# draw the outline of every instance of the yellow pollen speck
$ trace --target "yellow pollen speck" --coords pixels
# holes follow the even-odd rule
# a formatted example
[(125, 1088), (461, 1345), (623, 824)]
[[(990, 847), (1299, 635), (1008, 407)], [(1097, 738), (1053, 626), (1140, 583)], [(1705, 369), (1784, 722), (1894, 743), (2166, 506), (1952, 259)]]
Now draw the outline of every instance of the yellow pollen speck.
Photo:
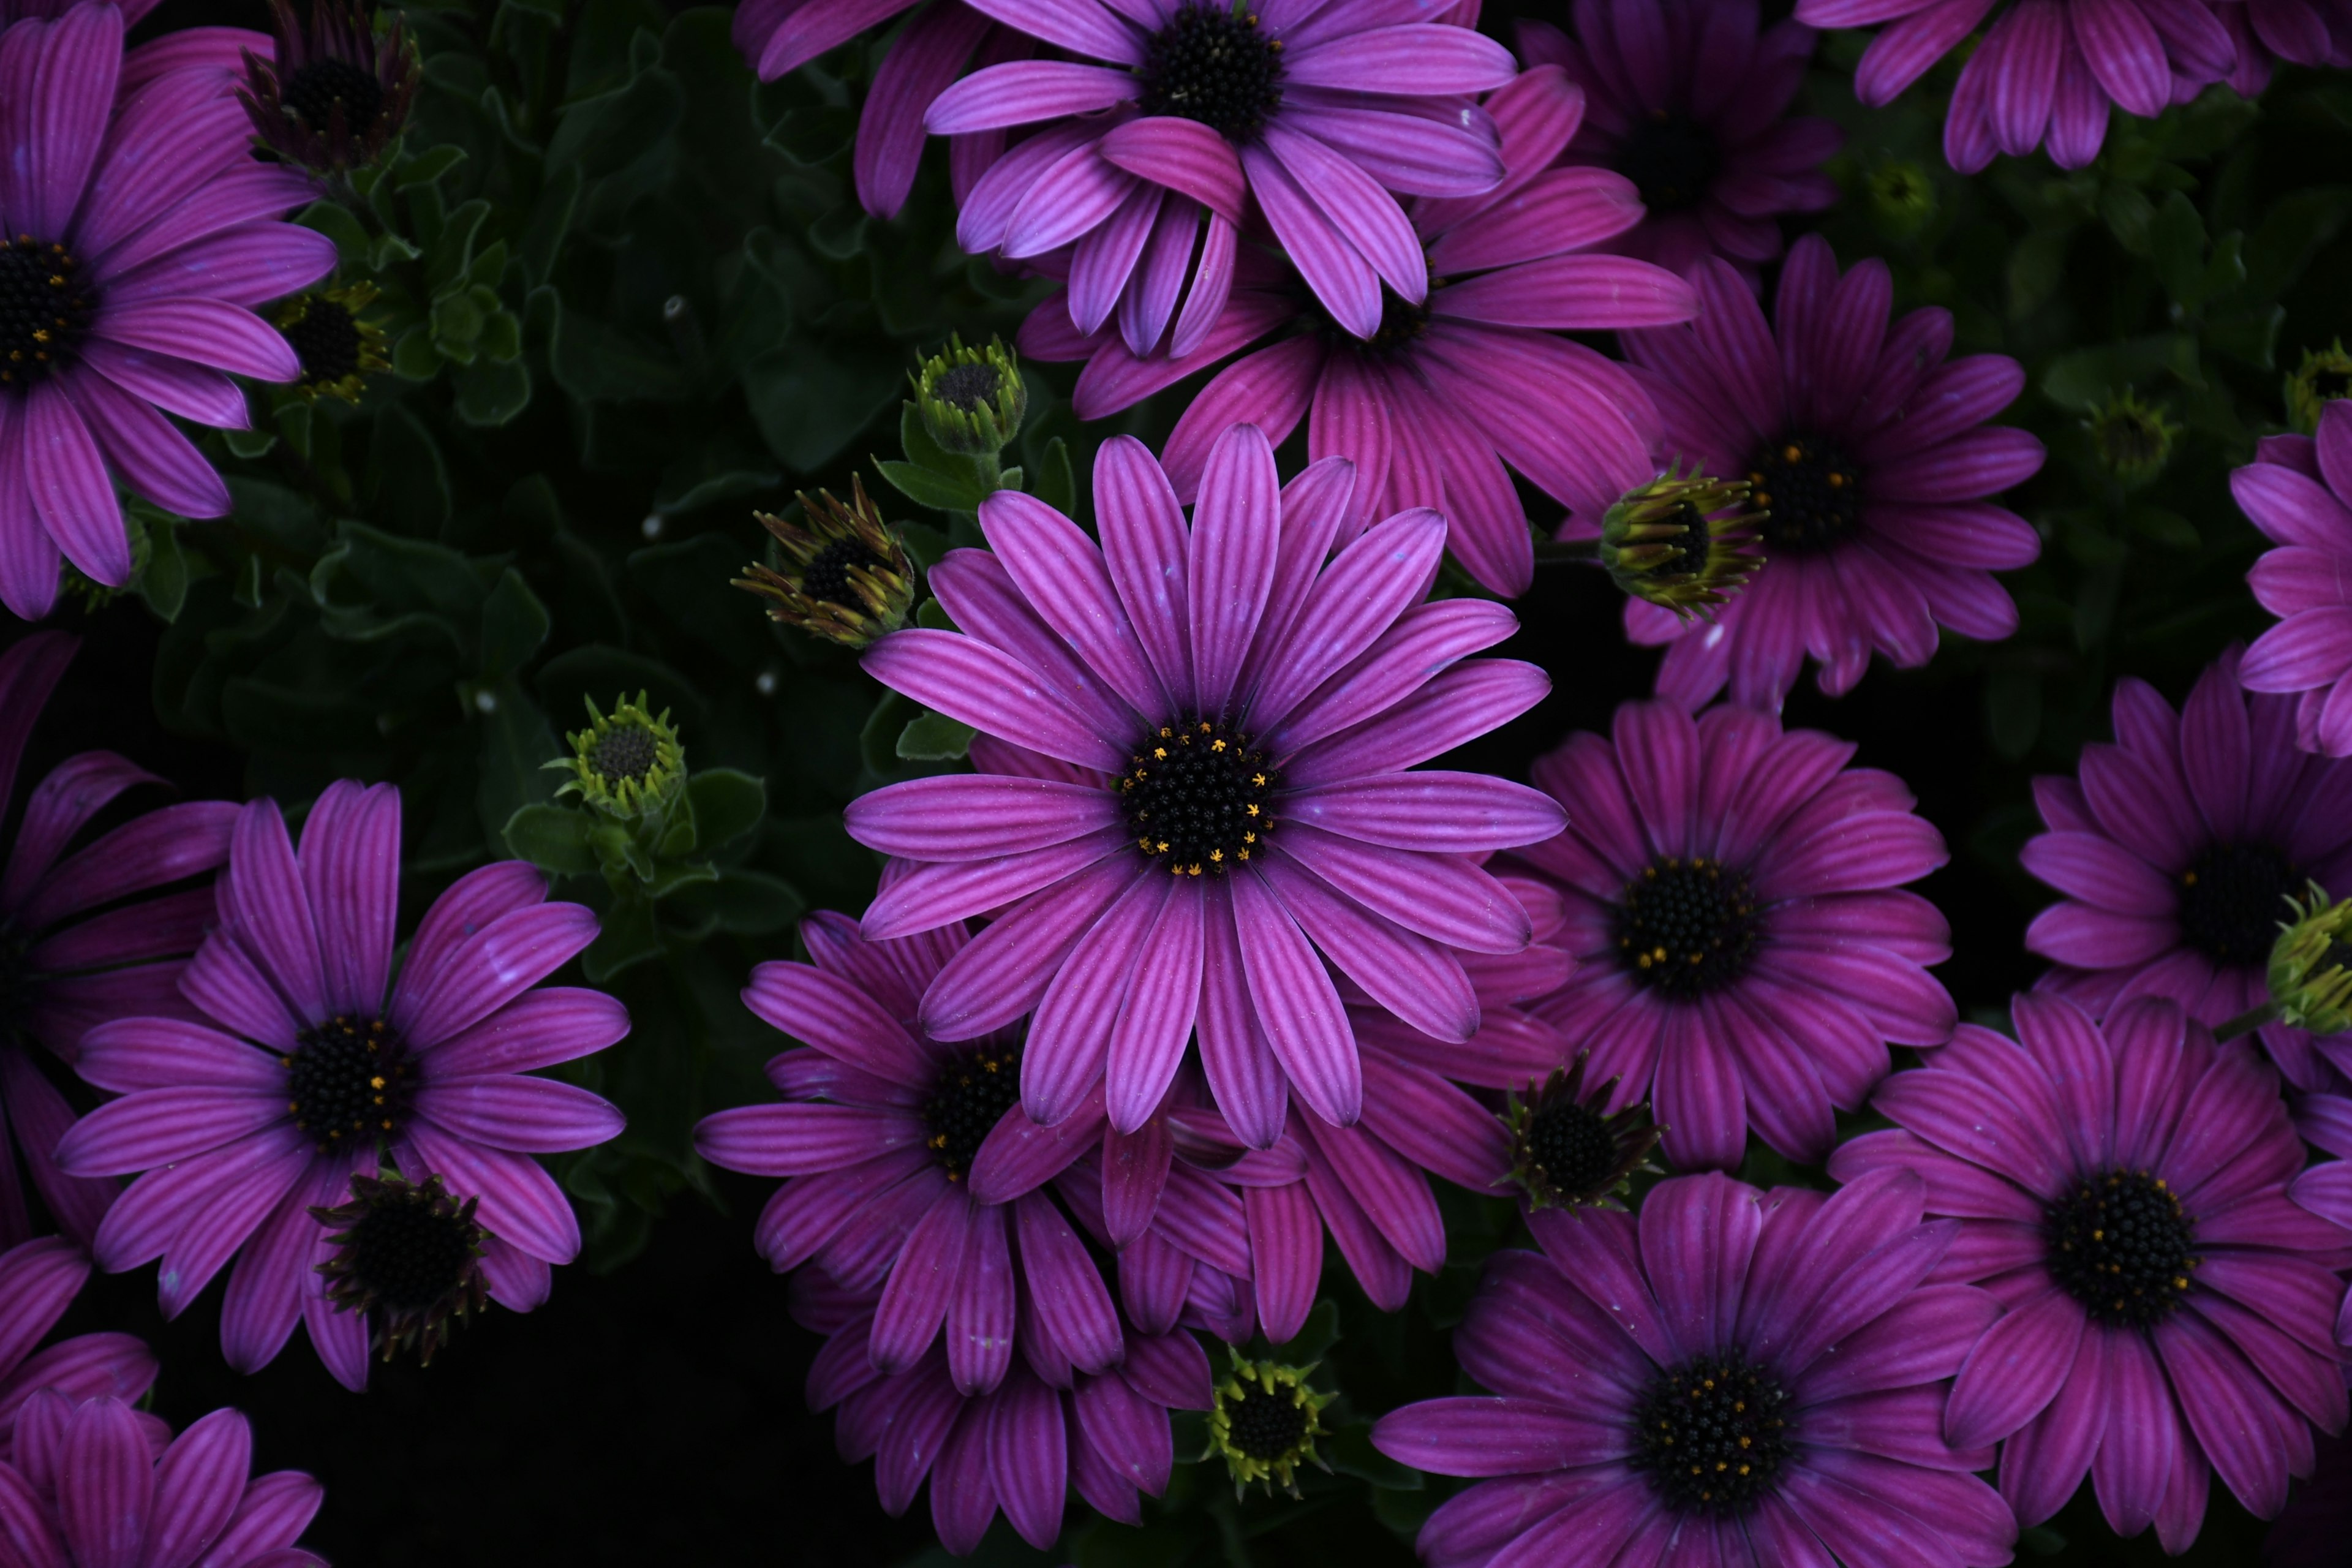
[(1213, 752), (1223, 752), (1226, 748), (1226, 742), (1222, 738), (1213, 741), (1212, 747)]
[(1782, 456), (1785, 461), (1793, 463), (1801, 459), (1804, 454), (1801, 447), (1793, 443), (1784, 447)]

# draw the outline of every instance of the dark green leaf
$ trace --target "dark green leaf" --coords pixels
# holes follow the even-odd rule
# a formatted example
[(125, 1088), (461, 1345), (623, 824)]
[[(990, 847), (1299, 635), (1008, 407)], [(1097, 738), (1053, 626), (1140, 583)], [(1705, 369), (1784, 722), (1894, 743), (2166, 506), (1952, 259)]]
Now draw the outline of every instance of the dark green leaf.
[(688, 780), (688, 794), (693, 806), (697, 826), (696, 852), (708, 853), (726, 845), (755, 827), (765, 810), (766, 794), (764, 781), (736, 770), (720, 768), (696, 772)]
[(903, 760), (934, 762), (955, 760), (967, 756), (976, 730), (971, 726), (934, 712), (926, 711), (905, 726), (896, 742), (896, 754)]
[(506, 824), (500, 837), (509, 853), (554, 876), (584, 876), (595, 871), (599, 860), (588, 843), (589, 818), (583, 810), (537, 803), (519, 808)]
[(1426, 1483), (1423, 1473), (1381, 1454), (1370, 1442), (1370, 1422), (1359, 1421), (1341, 1427), (1318, 1445), (1318, 1449), (1335, 1470), (1399, 1491), (1421, 1490)]
[(937, 510), (974, 510), (986, 496), (968, 479), (948, 478), (908, 463), (879, 459), (875, 462), (883, 478), (910, 500)]

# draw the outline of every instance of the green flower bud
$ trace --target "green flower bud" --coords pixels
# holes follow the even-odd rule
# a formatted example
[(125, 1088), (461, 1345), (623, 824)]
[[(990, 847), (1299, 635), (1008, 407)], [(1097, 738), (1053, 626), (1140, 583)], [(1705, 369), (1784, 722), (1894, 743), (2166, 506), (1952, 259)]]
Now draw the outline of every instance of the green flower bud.
[(272, 322), (295, 351), (302, 371), (291, 390), (308, 402), (330, 395), (350, 404), (358, 403), (367, 376), (389, 369), (383, 328), (359, 316), (377, 296), (375, 285), (362, 279), (341, 288), (299, 294), (273, 312)]
[(1316, 1369), (1247, 1360), (1229, 1345), (1233, 1373), (1214, 1389), (1214, 1405), (1208, 1419), (1210, 1445), (1207, 1456), (1223, 1457), (1239, 1497), (1251, 1483), (1265, 1482), (1269, 1494), (1276, 1484), (1297, 1498), (1296, 1468), (1307, 1461), (1328, 1469), (1316, 1451), (1315, 1438), (1325, 1434), (1319, 1413), (1337, 1395), (1313, 1391), (1305, 1380)]
[(1687, 617), (1711, 617), (1712, 606), (1727, 602), (1765, 563), (1752, 549), (1768, 513), (1747, 510), (1752, 485), (1705, 477), (1695, 465), (1686, 475), (1673, 468), (1627, 494), (1605, 513), (1597, 557), (1623, 592)]
[(570, 770), (573, 775), (556, 794), (578, 795), (583, 804), (610, 819), (658, 822), (676, 802), (687, 781), (683, 752), (667, 709), (657, 717), (649, 712), (643, 691), (634, 702), (619, 698), (610, 717), (600, 713), (593, 699), (583, 699), (592, 723), (588, 729), (567, 736), (574, 755), (548, 765)]
[(1015, 353), (993, 336), (986, 348), (970, 348), (952, 337), (948, 348), (926, 361), (915, 379), (918, 410), (929, 435), (945, 451), (962, 455), (993, 457), (1013, 439), (1026, 414), (1027, 395)]
[(2129, 388), (2100, 405), (2084, 424), (2102, 469), (2126, 487), (2137, 487), (2155, 478), (2166, 467), (2181, 427), (2170, 421), (2165, 405), (2141, 402)]
[(1935, 215), (1938, 205), (1937, 188), (1924, 169), (1915, 163), (1898, 160), (1881, 163), (1870, 171), (1864, 182), (1871, 208), (1882, 226), (1899, 238), (1917, 233)]
[(2325, 351), (2304, 350), (2300, 366), (2285, 380), (2284, 399), (2289, 422), (2294, 430), (2306, 435), (2315, 435), (2326, 402), (2352, 396), (2352, 353), (2347, 353), (2339, 337)]
[(853, 475), (851, 500), (846, 506), (826, 491), (798, 495), (803, 521), (798, 525), (764, 512), (753, 514), (775, 541), (781, 566), (750, 564), (733, 584), (774, 601), (768, 612), (772, 619), (845, 646), (860, 648), (904, 624), (914, 597), (914, 569), (898, 535), (884, 521), (858, 479)]
[(1636, 1104), (1605, 1116), (1601, 1109), (1616, 1079), (1585, 1089), (1586, 1054), (1580, 1053), (1571, 1068), (1559, 1068), (1541, 1086), (1531, 1084), (1525, 1100), (1515, 1093), (1507, 1095), (1507, 1110), (1500, 1118), (1512, 1138), (1513, 1163), (1509, 1178), (1523, 1189), (1530, 1208), (1622, 1207), (1634, 1171), (1648, 1169), (1647, 1156), (1662, 1137), (1645, 1105)]
[(2273, 946), (2267, 974), (2271, 1001), (2281, 1022), (2319, 1035), (2339, 1034), (2352, 1028), (2352, 899), (2331, 903), (2325, 889), (2313, 881), (2305, 900), (2286, 900), (2296, 918), (2282, 924), (2282, 934)]

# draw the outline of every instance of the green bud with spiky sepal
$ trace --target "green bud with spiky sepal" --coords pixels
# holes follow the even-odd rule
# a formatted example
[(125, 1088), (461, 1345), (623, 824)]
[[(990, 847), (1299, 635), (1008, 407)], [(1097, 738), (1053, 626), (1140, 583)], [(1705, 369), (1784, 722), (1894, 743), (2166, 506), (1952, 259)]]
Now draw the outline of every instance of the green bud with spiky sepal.
[(984, 348), (969, 347), (952, 336), (947, 348), (925, 361), (914, 378), (918, 410), (927, 433), (944, 451), (963, 456), (993, 458), (1013, 440), (1027, 412), (1027, 394), (1015, 353), (993, 336)]
[(589, 728), (566, 736), (574, 754), (547, 765), (570, 771), (573, 776), (556, 791), (559, 796), (575, 794), (584, 805), (606, 818), (641, 826), (656, 834), (680, 795), (687, 779), (683, 751), (667, 709), (657, 717), (648, 710), (646, 694), (641, 691), (635, 701), (618, 698), (609, 717), (600, 711), (592, 699), (583, 697), (591, 721)]
[(898, 533), (887, 524), (858, 479), (853, 475), (851, 501), (845, 505), (827, 491), (797, 495), (803, 520), (797, 524), (767, 513), (753, 514), (775, 541), (781, 565), (751, 564), (732, 584), (773, 601), (768, 612), (772, 619), (849, 647), (862, 647), (904, 625), (914, 598), (915, 570)]
[(2328, 402), (2352, 396), (2352, 358), (2338, 337), (2324, 351), (2304, 350), (2298, 368), (2285, 380), (2284, 395), (2289, 423), (2294, 430), (2305, 435), (2315, 435), (2325, 406)]
[(1768, 513), (1749, 509), (1750, 483), (1708, 478), (1695, 465), (1685, 473), (1675, 467), (1626, 494), (1605, 513), (1596, 556), (1622, 591), (1686, 618), (1711, 618), (1713, 606), (1727, 602), (1765, 563), (1754, 548)]
[(2104, 402), (2084, 424), (2102, 470), (2126, 487), (2137, 487), (2155, 478), (2166, 468), (2181, 428), (2169, 419), (2166, 405), (2142, 401), (2128, 388)]
[(1618, 1079), (1586, 1089), (1587, 1053), (1580, 1053), (1571, 1068), (1558, 1068), (1541, 1085), (1530, 1084), (1526, 1099), (1510, 1092), (1501, 1120), (1511, 1136), (1513, 1163), (1508, 1177), (1525, 1192), (1529, 1209), (1601, 1207), (1622, 1208), (1634, 1172), (1657, 1169), (1646, 1161), (1663, 1133), (1640, 1102), (1609, 1114), (1601, 1110)]
[(1207, 1457), (1223, 1457), (1240, 1497), (1251, 1483), (1265, 1482), (1269, 1494), (1277, 1483), (1294, 1498), (1299, 1495), (1295, 1479), (1297, 1466), (1307, 1462), (1328, 1469), (1316, 1451), (1316, 1437), (1326, 1435), (1320, 1413), (1337, 1395), (1314, 1390), (1306, 1382), (1319, 1363), (1298, 1368), (1268, 1361), (1251, 1361), (1229, 1345), (1232, 1373), (1214, 1389), (1214, 1404), (1207, 1421), (1210, 1441)]
[(2352, 900), (2331, 902), (2325, 889), (2313, 881), (2304, 900), (2287, 900), (2295, 918), (2282, 924), (2282, 933), (2273, 948), (2267, 976), (2272, 1003), (2282, 1023), (2319, 1035), (2334, 1035), (2352, 1029)]

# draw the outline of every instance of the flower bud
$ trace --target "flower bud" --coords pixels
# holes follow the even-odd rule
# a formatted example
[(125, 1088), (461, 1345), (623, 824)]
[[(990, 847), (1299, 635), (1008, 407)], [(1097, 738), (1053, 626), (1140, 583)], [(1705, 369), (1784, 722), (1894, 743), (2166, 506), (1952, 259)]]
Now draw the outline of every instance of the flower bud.
[(826, 491), (799, 495), (802, 525), (765, 513), (753, 514), (776, 542), (779, 566), (750, 564), (733, 584), (774, 601), (768, 610), (772, 619), (850, 647), (862, 647), (904, 624), (914, 596), (914, 569), (896, 531), (886, 523), (857, 478), (853, 477), (851, 500), (846, 506)]
[(265, 61), (246, 50), (247, 79), (237, 88), (259, 143), (288, 162), (320, 174), (342, 174), (374, 163), (404, 127), (422, 75), (417, 52), (397, 16), (379, 37), (372, 12), (359, 0), (311, 0), (307, 28), (297, 20), (290, 0), (271, 0), (275, 26), (274, 60)]
[(1753, 550), (1765, 512), (1748, 510), (1751, 484), (1707, 478), (1694, 466), (1686, 475), (1673, 468), (1628, 493), (1605, 513), (1597, 557), (1623, 592), (1688, 618), (1711, 616), (1711, 607), (1727, 601), (1765, 563)]
[(2267, 976), (2272, 1003), (2281, 1022), (2319, 1035), (2339, 1034), (2352, 1028), (2352, 899), (2331, 903), (2325, 889), (2313, 881), (2305, 900), (2286, 900), (2296, 918), (2282, 924), (2282, 934), (2273, 947)]
[(2300, 365), (2284, 384), (2284, 398), (2289, 425), (2304, 435), (2315, 435), (2326, 403), (2352, 395), (2352, 353), (2347, 353), (2339, 337), (2325, 351), (2304, 350)]
[(341, 288), (297, 295), (278, 308), (272, 317), (273, 323), (294, 349), (302, 369), (292, 389), (308, 402), (330, 395), (353, 405), (359, 401), (367, 376), (390, 368), (385, 355), (386, 335), (381, 327), (359, 315), (378, 295), (374, 285), (362, 279)]
[(993, 457), (1013, 439), (1026, 414), (1027, 395), (1015, 353), (993, 337), (986, 348), (971, 348), (952, 338), (948, 348), (926, 361), (915, 379), (918, 408), (928, 435), (944, 450), (961, 455)]
[(1617, 1079), (1586, 1089), (1586, 1056), (1580, 1053), (1571, 1068), (1557, 1068), (1543, 1085), (1530, 1085), (1526, 1098), (1508, 1093), (1501, 1120), (1512, 1138), (1513, 1165), (1508, 1177), (1525, 1192), (1529, 1208), (1622, 1207), (1633, 1172), (1651, 1168), (1646, 1158), (1663, 1136), (1645, 1106), (1637, 1103), (1608, 1115), (1601, 1109)]
[(2137, 487), (2155, 478), (2168, 463), (2180, 428), (2169, 420), (2164, 405), (2141, 402), (2129, 388), (2100, 405), (2084, 424), (2103, 471), (2126, 487)]
[(1294, 1367), (1267, 1361), (1252, 1362), (1229, 1346), (1233, 1373), (1214, 1388), (1214, 1405), (1208, 1418), (1209, 1455), (1224, 1458), (1238, 1498), (1252, 1482), (1265, 1482), (1269, 1492), (1276, 1483), (1297, 1498), (1296, 1468), (1309, 1461), (1328, 1469), (1316, 1451), (1315, 1438), (1325, 1434), (1319, 1413), (1336, 1395), (1313, 1390), (1306, 1382), (1315, 1366)]
[(610, 819), (657, 821), (676, 801), (687, 779), (682, 750), (667, 710), (656, 718), (648, 710), (645, 692), (633, 702), (621, 698), (609, 717), (600, 712), (592, 698), (584, 700), (592, 725), (567, 737), (574, 753), (570, 759), (548, 765), (568, 767), (574, 776), (558, 790), (558, 795), (577, 795), (584, 805)]

